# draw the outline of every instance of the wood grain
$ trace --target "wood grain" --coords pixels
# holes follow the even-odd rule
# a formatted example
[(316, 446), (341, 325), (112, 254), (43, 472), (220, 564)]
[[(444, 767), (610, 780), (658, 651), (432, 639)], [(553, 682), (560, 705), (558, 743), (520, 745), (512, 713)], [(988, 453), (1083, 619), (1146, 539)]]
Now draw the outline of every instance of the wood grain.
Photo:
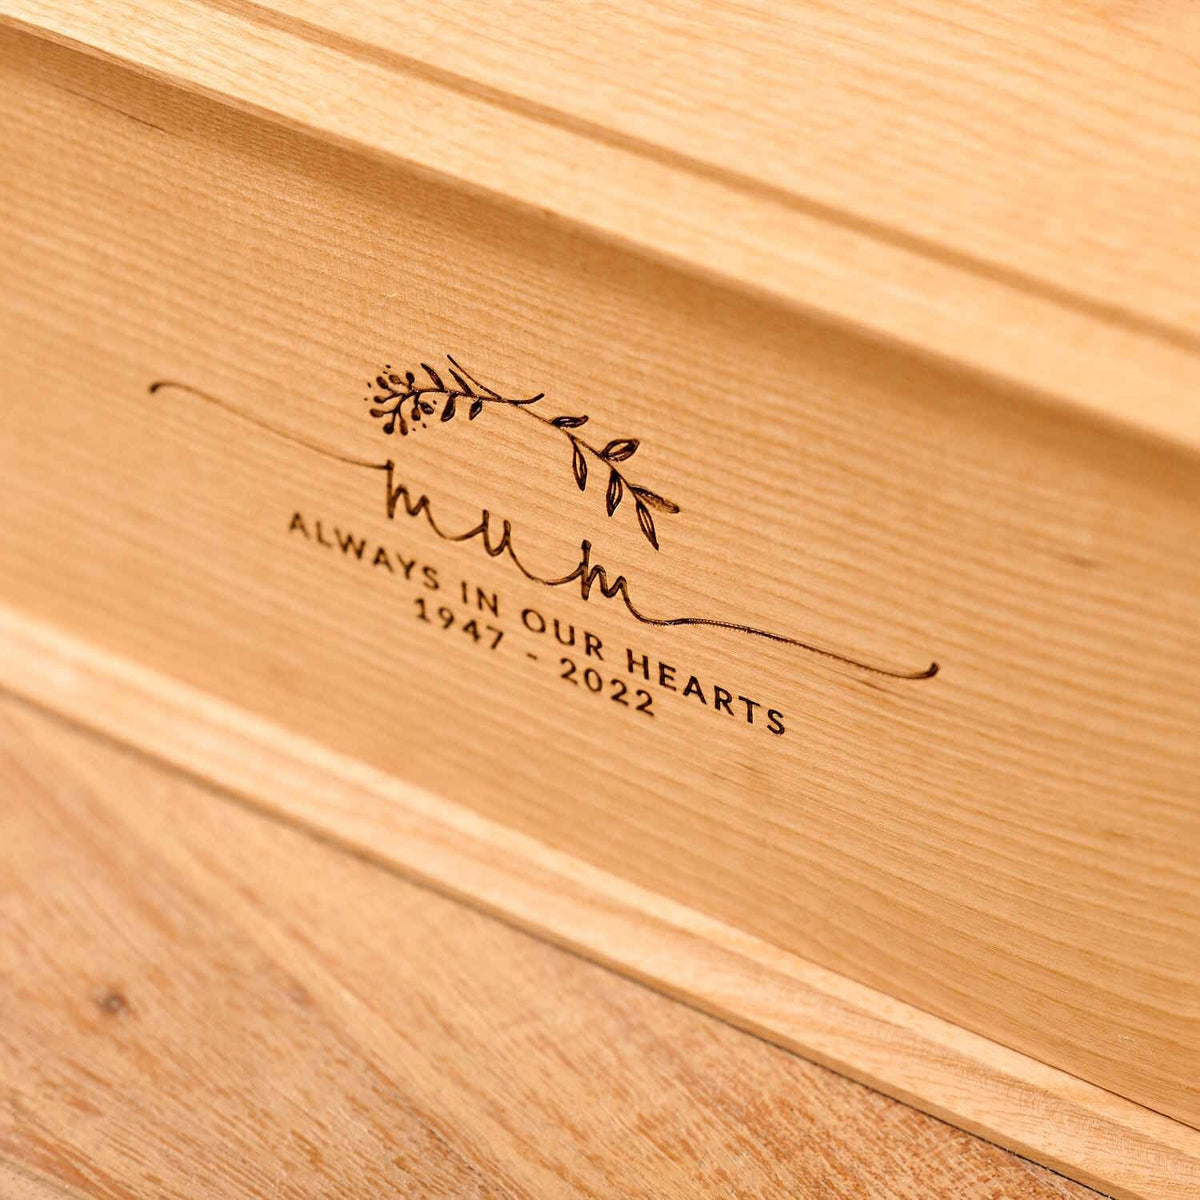
[(359, 1197), (755, 1196), (1087, 1200), (1088, 1190), (381, 870), (241, 808), (174, 775), (5, 700), (0, 705), (0, 1040), (0, 1191), (7, 1197)]
[(986, 374), (1037, 395), (1200, 450), (1200, 360), (1191, 328), (1197, 272), (1186, 247), (1195, 243), (1195, 21), (1184, 4), (1116, 10), (1028, 3), (999, 12), (938, 1), (904, 8), (743, 5), (727, 12), (672, 0), (655, 17), (636, 4), (593, 6), (578, 32), (552, 8), (523, 2), (519, 28), (483, 5), (339, 5), (334, 16), (314, 4), (135, 0), (118, 23), (84, 0), (4, 0), (0, 19), (249, 111), (543, 216), (549, 214), (736, 288)]
[(929, 256), (960, 257), (978, 274), (1009, 274), (1019, 286), (1051, 292), (1140, 323), (1156, 323), (1196, 348), (1200, 301), (1200, 16), (1186, 3), (1063, 6), (1046, 0), (1025, 0), (1000, 6), (924, 0), (900, 7), (884, 4), (775, 4), (760, 0), (715, 10), (700, 0), (618, 1), (578, 12), (565, 38), (561, 10), (538, 0), (522, 0), (501, 10), (469, 0), (388, 5), (356, 0), (331, 8), (315, 0), (209, 0), (213, 7), (395, 65), (398, 71), (436, 76), (451, 86), (585, 128), (598, 140), (626, 140), (657, 156), (731, 179), (747, 190), (783, 192), (827, 213), (830, 220), (869, 228), (879, 238), (919, 245)]
[(190, 774), (319, 830), (331, 839), (643, 981), (733, 1023), (1081, 1180), (1098, 1182), (1117, 1200), (1189, 1200), (1200, 1188), (1200, 1132), (850, 981), (495, 824), (264, 723), (257, 718), (0, 608), (0, 654), (19, 693), (114, 737), (126, 739)]
[[(756, 1030), (1127, 1196), (1189, 1194), (1200, 1111), (1200, 808), (1200, 684), (1199, 355), (1139, 286), (1119, 312), (1087, 297), (1091, 277), (1034, 286), (1077, 243), (1057, 236), (1019, 262), (965, 254), (883, 234), (848, 199), (841, 218), (795, 201), (778, 178), (748, 189), (721, 139), (696, 147), (632, 144), (662, 99), (639, 101), (608, 137), (542, 110), (549, 68), (509, 102), (432, 67), (303, 23), (315, 14), (162, 0), (117, 23), (85, 5), (11, 2), (0, 48), (9, 113), (1, 133), (0, 224), (10, 276), (0, 300), (5, 396), (0, 537), (0, 674), (8, 685)], [(449, 353), (513, 396), (545, 392), (552, 412), (589, 413), (598, 439), (639, 438), (637, 478), (672, 496), (682, 511), (660, 517), (661, 547), (573, 468), (561, 431), (505, 410), (388, 442), (363, 408), (363, 379)], [(313, 444), (350, 456), (401, 454), (405, 481), (457, 529), (488, 511), (514, 517), (528, 562), (569, 565), (581, 542), (661, 613), (707, 613), (725, 628), (648, 627), (631, 609), (557, 591), (427, 527), (385, 515), (378, 475), (351, 474)], [(704, 681), (704, 706), (658, 680), (653, 723), (563, 683), (552, 668), (561, 650), (520, 631), (524, 605), (604, 640), (614, 672), (636, 653)], [(411, 562), (498, 595), (504, 654), (415, 622), (422, 588), (353, 554), (350, 533)], [(718, 710), (715, 687), (760, 701), (758, 725)], [(893, 676), (935, 659), (941, 674), (916, 686)], [(791, 736), (777, 739), (761, 722), (768, 703), (786, 716)], [(826, 653), (745, 636), (773, 629)]]

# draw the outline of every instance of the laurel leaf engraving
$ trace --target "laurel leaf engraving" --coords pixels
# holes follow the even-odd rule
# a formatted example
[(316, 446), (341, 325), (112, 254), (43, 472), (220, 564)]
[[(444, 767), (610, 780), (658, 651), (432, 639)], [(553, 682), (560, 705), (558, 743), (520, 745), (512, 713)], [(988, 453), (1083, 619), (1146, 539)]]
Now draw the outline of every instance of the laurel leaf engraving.
[(633, 455), (639, 446), (639, 441), (635, 439), (617, 439), (609, 442), (599, 453), (601, 458), (610, 463), (625, 461)]
[(638, 497), (651, 507), (667, 513), (677, 513), (681, 511), (678, 505), (646, 488), (634, 487), (633, 490)]
[(578, 486), (581, 491), (585, 489), (587, 477), (587, 463), (579, 444), (573, 440), (572, 444), (573, 448), (573, 473)]
[(624, 488), (623, 481), (619, 473), (614, 470), (611, 473), (606, 495), (606, 507), (608, 516), (612, 517), (623, 497)]
[(577, 416), (568, 416), (564, 415), (553, 419), (550, 423), (555, 427), (561, 429), (571, 429), (580, 427), (586, 423), (589, 419), (587, 415)]
[(469, 420), (474, 420), (479, 416), (483, 409), (483, 399), (476, 398), (471, 404), (469, 412)]
[(456, 412), (457, 396), (453, 394), (448, 395), (441, 414), (440, 418), (443, 423), (452, 420)]
[(659, 550), (659, 544), (653, 519), (647, 506), (635, 497), (636, 508), (638, 521), (642, 531), (655, 550)]
[(451, 368), (450, 373), (463, 394), (474, 397), (476, 394), (470, 385), (457, 370)]
[(429, 365), (421, 362), (421, 366), (428, 376), (436, 389), (440, 391), (444, 390), (444, 385), (438, 373)]

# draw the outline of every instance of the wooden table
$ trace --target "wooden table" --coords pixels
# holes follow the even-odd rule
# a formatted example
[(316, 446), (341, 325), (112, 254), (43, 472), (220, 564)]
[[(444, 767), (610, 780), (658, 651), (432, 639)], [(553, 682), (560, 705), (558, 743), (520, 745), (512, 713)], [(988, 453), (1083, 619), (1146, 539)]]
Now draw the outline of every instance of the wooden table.
[(1076, 1198), (1096, 1193), (244, 807), (116, 746), (95, 739), (6, 697), (0, 702), (0, 1197), (415, 1197), (693, 1196)]

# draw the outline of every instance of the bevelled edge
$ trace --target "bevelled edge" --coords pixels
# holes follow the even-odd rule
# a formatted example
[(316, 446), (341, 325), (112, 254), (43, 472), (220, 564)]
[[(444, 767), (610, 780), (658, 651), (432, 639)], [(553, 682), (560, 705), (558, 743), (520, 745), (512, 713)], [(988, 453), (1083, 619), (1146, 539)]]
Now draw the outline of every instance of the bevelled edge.
[(86, 0), (0, 0), (0, 22), (298, 130), (514, 205), (539, 216), (554, 215), (627, 248), (820, 319), (946, 362), (1046, 403), (1062, 406), (1193, 453), (1200, 449), (1200, 351), (1152, 324), (1123, 321), (1047, 292), (1033, 291), (951, 260), (883, 240), (849, 221), (841, 223), (793, 198), (741, 188), (717, 175), (552, 120), (366, 56), (194, 0), (133, 0), (121, 22)]
[(708, 1013), (1122, 1200), (1180, 1200), (1200, 1194), (1200, 1131), (794, 955), (433, 794), (299, 736), (238, 707), (89, 643), (5, 605), (0, 605), (0, 687), (30, 703), (132, 748), (254, 806), (298, 824), (437, 890), (651, 986)]

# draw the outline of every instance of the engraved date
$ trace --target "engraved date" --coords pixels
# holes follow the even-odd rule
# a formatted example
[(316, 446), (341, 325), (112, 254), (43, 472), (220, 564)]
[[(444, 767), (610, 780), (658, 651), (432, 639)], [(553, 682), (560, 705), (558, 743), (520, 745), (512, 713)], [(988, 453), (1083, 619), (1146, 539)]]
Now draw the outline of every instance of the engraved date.
[(490, 624), (481, 625), (474, 617), (463, 622), (455, 611), (446, 605), (440, 605), (435, 609), (421, 596), (414, 600), (417, 619), (426, 623), (439, 626), (444, 630), (456, 629), (473, 640), (476, 644), (483, 644), (493, 651), (497, 649), (503, 637), (503, 630)]
[(595, 667), (587, 666), (581, 672), (573, 659), (565, 656), (560, 659), (560, 678), (595, 695), (606, 695), (610, 701), (653, 718), (653, 696), (642, 688), (632, 692), (624, 681), (616, 677), (605, 679)]

